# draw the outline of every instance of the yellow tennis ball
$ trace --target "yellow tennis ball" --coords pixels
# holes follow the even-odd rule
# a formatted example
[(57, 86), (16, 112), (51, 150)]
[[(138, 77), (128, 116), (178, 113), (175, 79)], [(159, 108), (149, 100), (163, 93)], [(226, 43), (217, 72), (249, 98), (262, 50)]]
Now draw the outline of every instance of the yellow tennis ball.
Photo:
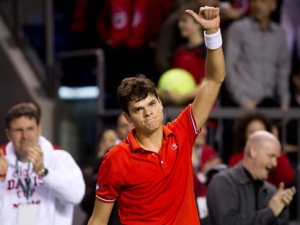
[(158, 88), (161, 92), (166, 90), (177, 93), (178, 94), (185, 94), (193, 90), (196, 86), (195, 80), (194, 79), (192, 75), (187, 71), (183, 69), (178, 68), (174, 68), (167, 71), (162, 74), (158, 81)]

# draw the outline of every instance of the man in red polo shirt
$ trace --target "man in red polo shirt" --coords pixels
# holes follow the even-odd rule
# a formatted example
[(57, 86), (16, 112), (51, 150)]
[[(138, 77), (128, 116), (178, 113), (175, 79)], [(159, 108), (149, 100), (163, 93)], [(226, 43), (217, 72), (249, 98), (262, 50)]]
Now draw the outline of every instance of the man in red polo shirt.
[(193, 144), (211, 110), (225, 76), (225, 68), (222, 47), (222, 39), (219, 28), (220, 21), (218, 8), (208, 7), (201, 7), (198, 15), (191, 11), (187, 10), (204, 29), (207, 48), (206, 69), (206, 75), (192, 104), (186, 107), (176, 119), (166, 125), (162, 125), (163, 117), (163, 106), (157, 94), (155, 84), (143, 75), (124, 79), (118, 88), (117, 93), (118, 99), (124, 115), (128, 121), (136, 127), (131, 131), (127, 138), (114, 147), (106, 154), (99, 170), (96, 191), (96, 199), (93, 212), (88, 224), (93, 225), (107, 224), (114, 203), (118, 198), (119, 213), (122, 224), (143, 224), (196, 225), (200, 224), (195, 201), (193, 186), (193, 170), (191, 160)]

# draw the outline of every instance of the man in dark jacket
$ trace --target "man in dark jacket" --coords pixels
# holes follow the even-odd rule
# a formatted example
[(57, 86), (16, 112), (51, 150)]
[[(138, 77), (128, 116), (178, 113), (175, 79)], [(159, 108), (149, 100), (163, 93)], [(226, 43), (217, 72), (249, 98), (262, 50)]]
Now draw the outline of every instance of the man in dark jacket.
[(282, 182), (277, 189), (273, 186), (265, 181), (267, 178), (270, 170), (277, 165), (277, 158), (280, 154), (280, 144), (277, 138), (270, 133), (265, 131), (255, 131), (249, 138), (246, 144), (244, 156), (242, 162), (233, 168), (226, 170), (215, 175), (208, 187), (207, 202), (210, 218), (212, 225), (276, 225), (284, 225), (288, 224), (289, 217), (287, 209), (296, 191), (294, 187), (284, 189), (284, 185)]

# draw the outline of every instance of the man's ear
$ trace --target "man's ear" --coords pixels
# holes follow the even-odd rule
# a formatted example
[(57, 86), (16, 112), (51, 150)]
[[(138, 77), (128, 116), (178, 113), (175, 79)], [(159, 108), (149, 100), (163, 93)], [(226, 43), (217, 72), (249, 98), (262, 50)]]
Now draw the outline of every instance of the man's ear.
[(125, 118), (128, 122), (128, 123), (132, 123), (132, 122), (131, 118), (129, 114), (123, 111), (122, 113)]
[(255, 158), (257, 155), (257, 149), (255, 147), (251, 146), (250, 145), (249, 151), (249, 155), (251, 158)]
[(161, 105), (162, 111), (163, 109), (163, 105), (161, 100), (158, 96), (157, 100), (158, 98), (158, 101)]

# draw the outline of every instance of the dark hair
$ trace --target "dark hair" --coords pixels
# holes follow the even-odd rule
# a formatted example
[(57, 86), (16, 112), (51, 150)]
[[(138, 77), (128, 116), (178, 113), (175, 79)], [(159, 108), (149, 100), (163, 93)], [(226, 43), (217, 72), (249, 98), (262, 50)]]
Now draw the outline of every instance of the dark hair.
[(10, 129), (10, 122), (21, 117), (27, 117), (31, 119), (35, 119), (38, 125), (40, 122), (40, 118), (37, 111), (31, 106), (22, 104), (19, 104), (15, 105), (8, 111), (6, 119), (6, 128), (9, 129)]
[(266, 128), (267, 132), (271, 132), (273, 124), (272, 120), (266, 115), (262, 113), (258, 112), (253, 112), (255, 113), (250, 113), (245, 115), (238, 120), (235, 125), (233, 132), (234, 141), (233, 142), (233, 149), (235, 153), (243, 151), (243, 149), (246, 143), (246, 131), (247, 127), (252, 121), (257, 120), (263, 123)]
[(141, 74), (134, 77), (124, 78), (119, 86), (117, 90), (117, 96), (120, 106), (124, 112), (128, 113), (129, 115), (128, 106), (129, 102), (132, 101), (137, 102), (142, 100), (146, 98), (149, 94), (155, 96), (158, 100), (158, 95), (157, 93), (156, 86), (150, 79), (146, 78), (146, 76), (142, 74)]
[(41, 118), (42, 112), (41, 114), (41, 109), (39, 105), (39, 103), (38, 105), (35, 101), (29, 100), (23, 100), (25, 101), (20, 101), (14, 104), (14, 106), (19, 105), (23, 105), (31, 107), (35, 110), (36, 110), (37, 113), (39, 118)]

